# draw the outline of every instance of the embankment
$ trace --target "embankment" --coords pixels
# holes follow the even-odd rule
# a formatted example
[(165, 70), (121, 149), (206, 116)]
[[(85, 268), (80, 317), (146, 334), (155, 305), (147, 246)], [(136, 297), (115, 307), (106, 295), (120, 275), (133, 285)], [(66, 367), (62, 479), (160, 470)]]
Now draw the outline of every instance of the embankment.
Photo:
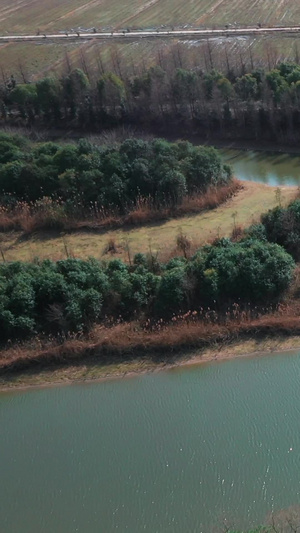
[(0, 389), (4, 390), (18, 387), (37, 386), (126, 376), (137, 373), (155, 371), (187, 364), (196, 364), (226, 360), (241, 356), (267, 353), (300, 348), (300, 323), (299, 310), (295, 308), (261, 317), (250, 322), (231, 322), (225, 325), (207, 324), (200, 322), (187, 322), (162, 326), (154, 331), (146, 331), (135, 322), (121, 324), (108, 328), (97, 326), (85, 337), (79, 337), (66, 340), (60, 344), (52, 339), (37, 339), (33, 342), (13, 346), (0, 352)]

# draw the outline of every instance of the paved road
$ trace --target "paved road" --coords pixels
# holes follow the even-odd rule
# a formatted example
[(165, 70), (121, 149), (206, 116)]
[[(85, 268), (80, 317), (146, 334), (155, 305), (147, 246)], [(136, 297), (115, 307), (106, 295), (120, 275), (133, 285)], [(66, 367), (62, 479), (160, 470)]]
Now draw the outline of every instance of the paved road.
[(97, 39), (127, 39), (148, 38), (148, 39), (161, 37), (172, 38), (178, 38), (182, 37), (187, 39), (217, 37), (247, 36), (273, 34), (300, 34), (300, 25), (293, 27), (264, 27), (240, 28), (218, 29), (207, 29), (173, 30), (167, 31), (163, 30), (155, 31), (139, 31), (91, 32), (80, 32), (48, 34), (32, 35), (5, 35), (0, 36), (0, 42), (41, 41), (49, 39), (54, 40), (60, 40), (64, 41), (76, 39), (86, 40)]

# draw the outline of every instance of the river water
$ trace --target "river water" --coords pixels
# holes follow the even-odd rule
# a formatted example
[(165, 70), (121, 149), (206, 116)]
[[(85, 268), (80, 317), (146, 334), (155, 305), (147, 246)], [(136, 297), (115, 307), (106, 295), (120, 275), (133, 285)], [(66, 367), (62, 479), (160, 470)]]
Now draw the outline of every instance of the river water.
[(300, 185), (300, 156), (292, 154), (254, 151), (247, 151), (227, 149), (219, 150), (225, 161), (233, 167), (234, 174), (238, 179), (255, 181), (271, 185)]
[(185, 533), (218, 530), (225, 519), (237, 527), (249, 527), (262, 521), (270, 511), (288, 507), (299, 502), (300, 488), (300, 433), (299, 428), (300, 404), (299, 382), (300, 374), (300, 354), (284, 354), (232, 360), (228, 362), (189, 367), (126, 379), (0, 394), (0, 473), (0, 528), (2, 533), (63, 533), (158, 532)]

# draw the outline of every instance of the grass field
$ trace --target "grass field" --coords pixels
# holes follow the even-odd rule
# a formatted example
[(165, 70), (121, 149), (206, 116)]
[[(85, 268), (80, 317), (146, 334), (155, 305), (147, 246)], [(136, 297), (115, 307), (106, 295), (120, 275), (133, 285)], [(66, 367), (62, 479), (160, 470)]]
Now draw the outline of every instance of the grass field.
[[(129, 247), (131, 256), (139, 252), (147, 253), (151, 247), (152, 252), (157, 252), (162, 260), (167, 259), (174, 253), (176, 238), (180, 230), (192, 240), (194, 248), (217, 237), (229, 236), (233, 229), (234, 225), (245, 227), (258, 220), (261, 214), (276, 205), (276, 188), (250, 182), (245, 182), (244, 189), (233, 198), (219, 208), (196, 215), (184, 217), (129, 230), (116, 230), (103, 233), (83, 232), (73, 233), (63, 237), (45, 234), (24, 238), (21, 233), (0, 234), (1, 246), (6, 260), (13, 260), (32, 261), (35, 257), (61, 259), (66, 257), (66, 248), (70, 255), (84, 259), (93, 256), (99, 258), (111, 258), (111, 255), (105, 256), (104, 251), (109, 239), (113, 239), (118, 248), (118, 253), (112, 257), (118, 257), (128, 260), (127, 248)], [(297, 187), (282, 187), (282, 203), (288, 203), (297, 194)]]
[(2, 0), (0, 8), (0, 33), (26, 33), (35, 32), (39, 29), (45, 31), (65, 30), (73, 28), (142, 27), (158, 27), (164, 25), (185, 26), (183, 25), (204, 26), (235, 24), (247, 25), (260, 23), (265, 24), (297, 24), (300, 19), (300, 3), (296, 0), (257, 0), (253, 2), (246, 0), (125, 0), (66, 0), (16, 0), (12, 2), (8, 0)]

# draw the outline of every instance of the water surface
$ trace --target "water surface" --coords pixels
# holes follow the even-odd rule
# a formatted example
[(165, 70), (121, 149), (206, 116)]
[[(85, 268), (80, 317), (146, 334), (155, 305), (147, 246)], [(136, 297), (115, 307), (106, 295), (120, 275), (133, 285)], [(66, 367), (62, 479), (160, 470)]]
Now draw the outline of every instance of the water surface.
[(233, 167), (234, 174), (238, 179), (255, 181), (271, 185), (293, 185), (300, 186), (300, 156), (286, 153), (275, 153), (264, 151), (251, 151), (227, 149), (221, 149), (220, 151), (223, 156), (225, 161)]
[(174, 533), (207, 532), (220, 525), (224, 517), (240, 526), (248, 527), (263, 520), (268, 512), (299, 503), (300, 491), (300, 394), (299, 389), (300, 355), (283, 354), (186, 368), (128, 379), (0, 394), (0, 522), (3, 533), (93, 533), (128, 532)]

